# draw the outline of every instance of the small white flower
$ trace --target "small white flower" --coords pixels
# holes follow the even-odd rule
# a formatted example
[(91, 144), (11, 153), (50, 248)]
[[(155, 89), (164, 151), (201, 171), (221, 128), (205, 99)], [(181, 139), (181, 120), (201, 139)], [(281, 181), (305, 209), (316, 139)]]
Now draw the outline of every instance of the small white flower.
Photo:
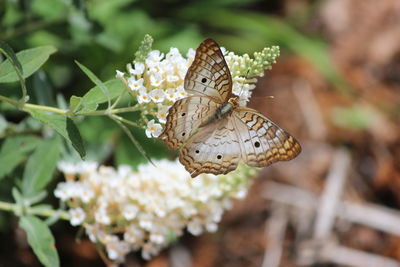
[(150, 79), (151, 85), (155, 87), (159, 87), (162, 84), (163, 80), (161, 73), (157, 72), (155, 73), (154, 73), (150, 75)]
[(148, 242), (149, 243), (145, 243), (143, 246), (141, 254), (143, 258), (147, 260), (151, 259), (151, 257), (158, 254), (160, 250), (160, 247), (155, 245), (154, 243)]
[(156, 61), (161, 61), (163, 59), (164, 55), (163, 53), (162, 53), (158, 50), (154, 50), (150, 51), (148, 55), (148, 59), (150, 59)]
[(148, 56), (145, 61), (147, 66), (151, 69), (155, 68), (157, 67), (164, 56), (165, 55), (159, 52), (161, 51), (156, 50), (152, 50), (148, 55)]
[(65, 161), (60, 161), (59, 163), (58, 161), (57, 167), (60, 171), (66, 174), (75, 174), (80, 171), (79, 170), (77, 164)]
[(166, 237), (164, 235), (156, 233), (157, 234), (151, 234), (149, 238), (151, 242), (158, 244), (162, 244), (165, 243), (166, 239)]
[(168, 88), (170, 89), (167, 89), (165, 93), (166, 97), (169, 101), (175, 102), (177, 98), (176, 91), (172, 88)]
[(123, 241), (120, 241), (118, 237), (113, 235), (109, 235), (104, 238), (104, 242), (106, 247), (107, 255), (111, 260), (122, 261), (127, 253), (128, 253), (130, 249), (129, 244)]
[(71, 197), (69, 193), (68, 189), (66, 185), (66, 183), (62, 182), (58, 184), (57, 187), (54, 191), (54, 195), (62, 201), (64, 202), (68, 200)]
[(178, 76), (171, 74), (169, 75), (167, 75), (166, 80), (171, 83), (176, 82), (180, 79)]
[(70, 209), (69, 211), (70, 217), (70, 221), (71, 225), (75, 226), (79, 225), (85, 220), (86, 216), (86, 215), (83, 209), (79, 207), (75, 209)]
[(163, 102), (165, 98), (165, 94), (163, 90), (159, 89), (156, 89), (152, 90), (149, 94), (150, 98), (154, 101), (152, 102), (159, 103)]
[(138, 213), (139, 209), (136, 205), (131, 204), (127, 204), (122, 207), (122, 214), (125, 219), (130, 220), (131, 220), (136, 217), (137, 213)]
[(206, 226), (207, 231), (210, 232), (214, 233), (215, 232), (218, 230), (218, 225), (215, 223), (208, 223)]
[(166, 123), (166, 119), (168, 114), (169, 108), (169, 106), (164, 106), (160, 105), (158, 108), (157, 115), (157, 117), (160, 123)]
[(200, 220), (198, 218), (194, 218), (194, 219), (190, 221), (187, 227), (188, 231), (192, 234), (198, 236), (196, 235), (200, 235), (203, 231), (202, 225)]
[(236, 193), (235, 197), (239, 199), (244, 199), (246, 197), (247, 193), (247, 189), (246, 188), (242, 188), (237, 192)]
[(222, 54), (225, 56), (228, 52), (225, 47), (220, 47)]
[(56, 190), (55, 188), (54, 195), (58, 198), (59, 198), (63, 201), (76, 197), (78, 194), (80, 189), (80, 185), (75, 182), (71, 181), (66, 181), (68, 182), (60, 183), (58, 184)]
[(137, 98), (139, 104), (140, 103), (149, 103), (151, 100), (147, 93), (142, 91), (143, 92), (140, 92)]
[(124, 234), (124, 240), (127, 242), (131, 243), (135, 243), (143, 239), (144, 235), (144, 231), (137, 226), (137, 224), (130, 224), (132, 225), (128, 226)]
[(188, 61), (192, 61), (194, 59), (196, 52), (194, 49), (190, 48), (187, 53), (186, 55), (188, 59)]
[(103, 208), (99, 208), (95, 213), (95, 219), (98, 223), (106, 225), (109, 225), (111, 222), (111, 220), (107, 212), (107, 209)]
[(157, 137), (161, 134), (162, 130), (162, 126), (160, 124), (156, 123), (155, 123), (154, 119), (150, 121), (149, 121), (147, 125), (146, 131), (145, 132), (147, 137), (149, 138), (153, 137)]
[(116, 78), (123, 78), (124, 76), (124, 72), (118, 71), (120, 70), (116, 70)]
[(169, 49), (171, 50), (166, 54), (166, 57), (167, 59), (180, 58), (182, 57), (178, 49), (174, 47), (173, 47)]
[(89, 238), (92, 242), (96, 242), (100, 239), (102, 239), (105, 234), (104, 233), (97, 224), (88, 224), (86, 225), (85, 226), (85, 230)]
[(144, 63), (140, 62), (136, 62), (134, 65), (134, 69), (130, 69), (130, 73), (133, 75), (142, 75), (144, 73), (145, 67)]
[(134, 91), (138, 91), (143, 88), (144, 88), (143, 83), (143, 78), (141, 78), (138, 80), (134, 79), (136, 78), (131, 77), (129, 78), (128, 79), (128, 85), (130, 89)]
[(92, 199), (94, 198), (95, 194), (93, 190), (88, 186), (82, 186), (80, 192), (79, 191), (79, 196), (83, 202), (83, 203), (87, 203)]
[(187, 92), (185, 91), (182, 85), (181, 85), (177, 87), (176, 93), (176, 97), (177, 99), (181, 99), (184, 98), (188, 96)]
[(146, 230), (151, 230), (153, 226), (153, 224), (154, 216), (150, 213), (143, 213), (139, 215), (139, 223), (140, 227), (141, 227)]

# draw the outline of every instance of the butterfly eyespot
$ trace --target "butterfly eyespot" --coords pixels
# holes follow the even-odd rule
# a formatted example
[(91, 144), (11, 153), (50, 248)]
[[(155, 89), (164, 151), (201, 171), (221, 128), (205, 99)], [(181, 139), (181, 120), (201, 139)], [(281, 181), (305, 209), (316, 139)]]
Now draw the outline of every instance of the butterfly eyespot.
[(254, 144), (256, 148), (257, 146), (257, 148), (260, 147), (260, 144), (257, 140)]
[(194, 151), (198, 154), (199, 152), (199, 150)]
[(180, 135), (185, 136), (185, 132), (184, 132)]
[(206, 78), (202, 78), (201, 82), (203, 83), (207, 82), (207, 79)]
[(182, 113), (181, 116), (185, 116), (186, 114), (187, 113)]
[(221, 155), (217, 155), (217, 159), (221, 159), (223, 157)]

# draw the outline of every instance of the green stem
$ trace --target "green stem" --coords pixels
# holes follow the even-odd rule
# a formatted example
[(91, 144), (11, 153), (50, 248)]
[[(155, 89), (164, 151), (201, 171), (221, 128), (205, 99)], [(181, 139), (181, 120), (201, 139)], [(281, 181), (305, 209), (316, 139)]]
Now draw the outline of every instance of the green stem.
[(68, 111), (63, 110), (58, 108), (33, 104), (25, 103), (20, 103), (20, 102), (7, 97), (3, 96), (0, 95), (0, 100), (1, 100), (10, 104), (26, 112), (29, 112), (30, 109), (34, 109), (39, 110), (51, 112), (59, 114), (66, 115), (68, 114)]
[(114, 102), (110, 108), (110, 110), (114, 110), (112, 109), (115, 108), (125, 94), (126, 92), (126, 90), (124, 90), (119, 96), (115, 102)]
[[(70, 218), (69, 214), (67, 212), (63, 211), (50, 209), (46, 209), (46, 210), (42, 209), (38, 210), (33, 207), (31, 208), (27, 208), (25, 213), (29, 214), (36, 215), (44, 217), (52, 217), (57, 215), (60, 218), (65, 220), (69, 220)], [(21, 208), (20, 206), (14, 203), (12, 203), (0, 201), (0, 210), (8, 211), (12, 212), (17, 215), (20, 214)]]
[[(31, 109), (46, 111), (55, 113), (63, 115), (75, 115), (69, 111), (53, 107), (39, 105), (26, 103), (20, 104), (20, 102), (16, 100), (3, 96), (0, 95), (0, 100), (8, 103), (26, 112), (27, 112)], [(115, 109), (109, 110), (111, 111), (105, 110), (100, 110), (84, 113), (78, 115), (87, 116), (106, 115), (130, 112), (139, 111), (141, 107), (134, 106), (136, 107), (127, 107)]]
[(29, 104), (27, 103), (23, 105), (23, 110), (25, 111), (29, 111), (29, 109), (33, 109), (45, 111), (51, 112), (63, 115), (68, 115), (69, 113), (68, 111), (53, 107), (37, 105), (33, 104)]
[(138, 107), (137, 106), (135, 107), (128, 107), (115, 109), (109, 110), (111, 111), (105, 110), (100, 110), (89, 112), (83, 113), (78, 114), (84, 116), (89, 116), (106, 115), (122, 113), (131, 112), (142, 110)]
[(124, 131), (135, 146), (142, 155), (144, 157), (154, 166), (156, 166), (155, 165), (145, 151), (140, 144), (133, 135), (130, 131), (123, 123), (123, 122), (128, 124), (131, 125), (135, 126), (136, 124), (130, 121), (124, 119), (116, 115), (110, 115), (109, 117), (117, 123)]
[(110, 115), (110, 118), (114, 120), (122, 122), (128, 124), (128, 125), (136, 127), (141, 128), (139, 125), (131, 121), (125, 119), (119, 116), (115, 115)]

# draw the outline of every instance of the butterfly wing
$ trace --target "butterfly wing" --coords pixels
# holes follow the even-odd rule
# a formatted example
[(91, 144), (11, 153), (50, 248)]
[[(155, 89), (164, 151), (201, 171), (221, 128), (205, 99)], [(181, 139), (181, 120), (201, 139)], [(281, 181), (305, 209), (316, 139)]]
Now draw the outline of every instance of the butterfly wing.
[(235, 131), (234, 119), (231, 115), (226, 118), (206, 125), (200, 128), (198, 133), (181, 149), (179, 157), (180, 162), (184, 165), (186, 170), (194, 177), (202, 173), (211, 173), (216, 175), (228, 173), (236, 168), (241, 158), (241, 150), (238, 137)]
[(234, 118), (235, 130), (239, 137), (243, 161), (247, 164), (254, 167), (265, 167), (277, 161), (287, 161), (292, 159), (298, 155), (301, 151), (301, 147), (297, 140), (284, 130), (267, 118), (255, 110), (243, 107), (239, 107), (234, 110), (232, 115)]
[(223, 55), (217, 43), (211, 39), (207, 39), (197, 48), (195, 57), (193, 62), (189, 68), (185, 77), (184, 86), (185, 90), (196, 95), (205, 96), (209, 96), (216, 99), (222, 103), (227, 101), (232, 96), (232, 78), (228, 67)]
[(173, 149), (177, 149), (189, 139), (203, 122), (207, 121), (212, 114), (214, 114), (219, 105), (211, 97), (190, 96), (176, 101), (169, 111), (164, 131), (160, 136), (160, 137), (169, 148)]

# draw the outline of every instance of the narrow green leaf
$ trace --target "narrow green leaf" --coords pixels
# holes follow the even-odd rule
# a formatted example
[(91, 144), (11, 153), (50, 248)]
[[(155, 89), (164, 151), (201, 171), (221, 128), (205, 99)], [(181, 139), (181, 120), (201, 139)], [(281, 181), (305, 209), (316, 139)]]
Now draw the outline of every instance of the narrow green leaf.
[[(0, 52), (1, 52), (6, 56), (7, 60), (0, 65), (0, 83), (1, 81), (1, 74), (4, 72), (2, 67), (5, 62), (5, 66), (8, 60), (8, 68), (11, 73), (15, 75), (16, 79), (15, 81), (19, 81), (21, 86), (22, 94), (21, 103), (28, 101), (27, 92), (24, 76), (23, 78), (23, 69), (21, 64), (11, 47), (10, 47), (4, 42), (0, 42)], [(6, 74), (7, 72), (7, 67), (5, 72)]]
[[(12, 48), (6, 43), (2, 41), (0, 41), (0, 49), (6, 56), (8, 58), (11, 60), (13, 65), (17, 67), (17, 68), (21, 74), (23, 73), (23, 69), (19, 61)], [(1, 68), (0, 70), (1, 72)]]
[(71, 140), (72, 145), (75, 149), (80, 155), (82, 159), (84, 159), (86, 155), (86, 152), (83, 143), (82, 138), (80, 134), (79, 130), (75, 124), (72, 119), (68, 118), (66, 120), (66, 128), (68, 135), (70, 142)]
[(40, 142), (40, 138), (33, 136), (16, 136), (14, 137), (10, 137), (5, 140), (1, 148), (0, 153), (0, 179), (4, 178), (7, 175), (12, 172), (15, 168), (17, 166), (25, 160), (28, 152), (32, 151)]
[(22, 191), (24, 196), (29, 197), (40, 191), (45, 188), (51, 179), (55, 170), (58, 159), (60, 154), (60, 149), (61, 145), (60, 138), (56, 137), (50, 140), (43, 142), (39, 145), (35, 151), (29, 158), (26, 166), (24, 172), (22, 182)]
[(43, 265), (47, 267), (56, 267), (60, 265), (59, 261), (59, 257), (55, 245), (55, 241), (53, 236), (48, 226), (42, 221), (38, 218), (34, 216), (24, 216), (20, 218), (20, 222), (19, 224), (22, 229), (24, 229), (27, 234), (28, 242), (31, 247), (38, 258)]
[(74, 112), (75, 112), (80, 108), (82, 100), (82, 97), (78, 97), (74, 95), (72, 95), (70, 99), (70, 110)]
[(91, 71), (86, 67), (77, 61), (74, 62), (81, 68), (81, 69), (90, 79), (96, 86), (100, 88), (104, 95), (107, 99), (108, 103), (108, 107), (112, 106), (111, 105), (110, 93), (109, 93), (108, 89), (102, 81)]
[(78, 129), (75, 125), (73, 121), (66, 116), (62, 115), (54, 114), (48, 114), (48, 113), (36, 110), (30, 110), (32, 117), (45, 124), (52, 128), (62, 136), (69, 142), (70, 142), (77, 152), (78, 152), (82, 159), (85, 158), (86, 154), (85, 148), (84, 148), (82, 139)]
[[(33, 74), (37, 70), (46, 62), (50, 55), (57, 51), (53, 46), (42, 46), (39, 47), (23, 50), (17, 53), (16, 57), (22, 66), (23, 68), (23, 73), (22, 77), (26, 78)], [(0, 64), (0, 83), (15, 82), (19, 80), (18, 74), (14, 71), (13, 66), (8, 59)]]
[[(95, 111), (100, 103), (108, 102), (108, 98), (103, 94), (101, 88), (97, 86), (90, 89), (82, 98), (81, 109), (76, 114), (83, 114), (89, 112)], [(108, 89), (110, 99), (113, 99), (119, 96), (126, 89), (124, 83), (119, 79), (114, 79), (106, 82), (104, 84)]]

